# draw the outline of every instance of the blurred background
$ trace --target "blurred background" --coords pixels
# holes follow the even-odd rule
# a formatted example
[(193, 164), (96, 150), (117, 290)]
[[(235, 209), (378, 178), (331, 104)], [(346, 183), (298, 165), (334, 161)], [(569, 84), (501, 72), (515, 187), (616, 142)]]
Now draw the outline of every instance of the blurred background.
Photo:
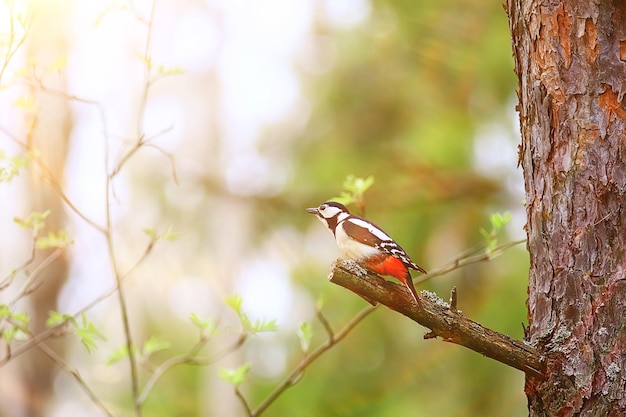
[[(403, 0), (91, 0), (4, 0), (0, 2), (0, 162), (4, 176), (0, 186), (0, 303), (31, 316), (29, 328), (35, 334), (43, 330), (50, 310), (73, 314), (115, 286), (115, 273), (122, 275), (133, 339), (138, 347), (154, 336), (167, 347), (139, 364), (140, 387), (163, 360), (189, 351), (199, 337), (189, 315), (216, 321), (217, 330), (201, 353), (204, 358), (228, 348), (241, 334), (240, 322), (225, 300), (238, 293), (251, 320), (275, 321), (278, 330), (249, 336), (243, 346), (208, 366), (177, 365), (158, 380), (144, 401), (145, 416), (245, 416), (245, 411), (231, 384), (218, 377), (221, 369), (252, 365), (240, 390), (253, 408), (259, 405), (302, 357), (297, 331), (304, 321), (312, 326), (312, 349), (328, 337), (315, 313), (317, 305), (336, 332), (367, 305), (361, 298), (327, 281), (326, 274), (339, 254), (330, 232), (303, 210), (339, 195), (347, 176), (374, 177), (375, 183), (365, 194), (366, 215), (393, 236), (418, 264), (431, 271), (481, 243), (492, 213), (509, 211), (513, 217), (499, 238), (501, 243), (524, 238), (523, 181), (517, 166), (518, 129), (514, 75), (507, 18), (500, 3), (474, 0), (409, 1)], [(381, 307), (307, 369), (300, 380), (267, 409), (266, 416), (527, 416), (523, 374), (458, 346), (421, 338), (427, 330), (394, 312)], [(517, 245), (496, 259), (463, 268), (420, 285), (447, 300), (452, 286), (458, 287), (460, 309), (475, 321), (516, 338), (523, 338), (528, 262), (524, 245)], [(35, 348), (0, 365), (0, 415), (99, 416), (104, 414), (73, 376)], [(104, 337), (90, 353), (73, 335), (47, 341), (115, 416), (133, 415), (128, 360), (108, 361), (125, 343), (119, 299), (113, 294), (85, 312)], [(44, 232), (66, 230), (73, 242), (66, 250), (42, 249), (32, 255), (33, 234), (12, 220), (50, 209)], [(5, 339), (0, 346), (6, 356), (23, 341)], [(23, 294), (24, 283), (37, 273), (36, 290)], [(150, 244), (155, 234), (169, 237)]]

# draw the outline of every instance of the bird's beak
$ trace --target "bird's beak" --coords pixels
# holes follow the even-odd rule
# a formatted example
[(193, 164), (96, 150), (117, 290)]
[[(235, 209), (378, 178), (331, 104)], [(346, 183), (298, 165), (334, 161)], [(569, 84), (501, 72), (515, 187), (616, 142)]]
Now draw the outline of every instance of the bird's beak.
[(318, 208), (306, 208), (305, 210), (307, 213), (317, 215), (318, 213)]

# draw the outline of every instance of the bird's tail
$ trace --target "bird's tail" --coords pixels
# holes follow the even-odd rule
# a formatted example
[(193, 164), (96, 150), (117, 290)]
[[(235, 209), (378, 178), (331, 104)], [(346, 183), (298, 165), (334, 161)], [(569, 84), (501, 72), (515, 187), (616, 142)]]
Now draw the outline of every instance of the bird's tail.
[(420, 308), (423, 309), (423, 306), (418, 295), (413, 283), (412, 277), (411, 277), (410, 273), (407, 273), (407, 275), (403, 281), (413, 296), (413, 297), (417, 303)]

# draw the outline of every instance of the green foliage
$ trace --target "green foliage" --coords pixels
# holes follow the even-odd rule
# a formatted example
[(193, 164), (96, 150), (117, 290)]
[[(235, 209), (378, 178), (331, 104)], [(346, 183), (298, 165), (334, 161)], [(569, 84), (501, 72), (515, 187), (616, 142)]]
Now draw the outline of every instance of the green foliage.
[(28, 111), (36, 111), (38, 107), (38, 102), (34, 96), (30, 94), (26, 94), (18, 97), (13, 104), (17, 108)]
[(45, 236), (41, 236), (36, 239), (35, 243), (37, 249), (59, 248), (63, 249), (71, 245), (75, 242), (74, 241), (66, 230), (62, 230), (55, 232), (50, 232)]
[(46, 67), (46, 71), (60, 73), (67, 65), (68, 61), (67, 56), (63, 55), (58, 57), (51, 63)]
[(50, 311), (46, 323), (46, 327), (51, 327), (66, 324), (69, 331), (74, 333), (79, 339), (89, 354), (90, 353), (97, 348), (97, 340), (105, 340), (104, 336), (97, 328), (94, 323), (87, 319), (86, 315), (84, 313), (80, 315), (80, 319), (76, 319), (73, 315), (58, 312), (54, 311)]
[(333, 200), (345, 205), (355, 204), (361, 207), (364, 205), (364, 194), (374, 183), (374, 176), (369, 176), (365, 179), (349, 174), (343, 182), (343, 189), (339, 197), (334, 197)]
[(81, 314), (81, 320), (76, 324), (75, 333), (89, 354), (97, 347), (96, 340), (105, 340), (104, 336), (96, 327), (92, 322), (87, 319), (85, 314)]
[(153, 334), (149, 339), (145, 341), (142, 348), (141, 353), (142, 358), (147, 359), (155, 353), (170, 349), (171, 347), (171, 343)]
[(233, 385), (236, 386), (240, 385), (245, 382), (247, 375), (251, 368), (251, 363), (246, 363), (240, 367), (236, 369), (221, 369), (219, 373), (220, 378)]
[(317, 311), (321, 311), (324, 306), (325, 301), (324, 297), (320, 295), (316, 300), (315, 307)]
[[(107, 358), (105, 362), (107, 365), (111, 365), (119, 361), (128, 357), (129, 353), (128, 349), (126, 345), (123, 345), (113, 351), (113, 353)], [(131, 349), (134, 355), (136, 351), (134, 344), (131, 348)]]
[(4, 151), (0, 151), (0, 183), (5, 182), (9, 182), (19, 175), (20, 169), (26, 166), (27, 162), (27, 158), (23, 157), (15, 156), (10, 157), (6, 155)]
[(299, 328), (297, 334), (299, 339), (301, 352), (307, 354), (310, 348), (310, 344), (313, 336), (313, 330), (311, 325), (307, 322), (302, 322)]
[(157, 77), (155, 80), (159, 78), (171, 76), (184, 74), (184, 70), (182, 68), (174, 67), (171, 68), (161, 64), (155, 64), (151, 56), (144, 56), (136, 53), (136, 58), (143, 62), (150, 73)]
[(243, 301), (240, 295), (232, 295), (226, 299), (227, 305), (236, 312), (238, 318), (244, 332), (248, 332), (254, 334), (264, 332), (272, 332), (277, 330), (278, 328), (275, 320), (259, 320), (252, 322), (249, 316), (242, 308)]
[(190, 321), (200, 330), (204, 337), (209, 337), (215, 333), (217, 329), (217, 322), (212, 319), (202, 319), (198, 317), (195, 313), (191, 313), (190, 317)]
[(142, 229), (145, 234), (149, 236), (152, 242), (155, 242), (160, 240), (169, 241), (175, 241), (180, 239), (180, 235), (174, 232), (173, 231), (172, 226), (168, 226), (164, 232), (160, 233), (154, 228), (152, 227)]
[[(159, 352), (170, 349), (172, 346), (170, 342), (155, 335), (151, 335), (143, 344), (139, 352), (138, 351), (134, 344), (131, 348), (132, 354), (140, 361), (145, 362), (149, 360), (152, 355)], [(106, 362), (107, 365), (111, 365), (119, 361), (129, 357), (128, 347), (124, 345), (113, 351), (113, 353), (107, 357)]]
[(13, 220), (16, 223), (21, 227), (32, 231), (35, 236), (37, 235), (40, 230), (42, 230), (45, 225), (45, 220), (50, 216), (51, 212), (50, 210), (47, 210), (43, 212), (34, 212), (29, 215), (26, 219), (22, 219), (18, 217), (14, 217)]
[(494, 249), (498, 246), (498, 236), (500, 232), (505, 225), (510, 222), (511, 218), (510, 212), (506, 212), (503, 214), (499, 213), (495, 213), (491, 215), (490, 220), (491, 229), (488, 231), (483, 228), (480, 228), (480, 232), (483, 237), (485, 241), (485, 250), (488, 254), (492, 253)]
[(24, 312), (14, 312), (7, 304), (0, 304), (0, 336), (8, 345), (14, 340), (25, 340), (29, 332), (28, 330), (28, 326), (30, 322), (30, 317)]
[(77, 322), (73, 315), (65, 313), (60, 313), (56, 311), (49, 311), (49, 315), (46, 321), (46, 327), (52, 327), (63, 324), (65, 322), (69, 322), (76, 327)]

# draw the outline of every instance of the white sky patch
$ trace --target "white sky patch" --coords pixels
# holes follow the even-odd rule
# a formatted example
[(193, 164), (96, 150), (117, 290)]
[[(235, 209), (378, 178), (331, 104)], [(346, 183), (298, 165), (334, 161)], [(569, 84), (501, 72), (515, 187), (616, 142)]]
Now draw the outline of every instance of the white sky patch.
[(356, 25), (364, 21), (369, 15), (371, 11), (371, 3), (367, 0), (325, 0), (323, 3), (325, 14), (330, 23), (338, 27), (348, 28)]
[(174, 283), (169, 293), (169, 308), (182, 320), (187, 320), (193, 312), (200, 318), (209, 317), (218, 313), (218, 310), (214, 307), (219, 304), (212, 299), (211, 295), (213, 292), (209, 282), (205, 277), (197, 276), (188, 276), (184, 277), (179, 277)]
[[(518, 146), (520, 142), (519, 131), (519, 120), (516, 112), (510, 112), (509, 117), (510, 124), (495, 122), (485, 123), (478, 131), (474, 140), (474, 170), (483, 176), (504, 182), (505, 188), (510, 198), (511, 204), (504, 211), (509, 211), (512, 218), (505, 228), (512, 239), (521, 239), (525, 237), (523, 227), (526, 222), (526, 214), (523, 204), (524, 194), (524, 183), (522, 169), (517, 167), (518, 159)], [(509, 108), (513, 109), (514, 105), (510, 104)]]
[(511, 173), (513, 168), (517, 165), (517, 154), (516, 149), (511, 137), (511, 132), (508, 127), (498, 123), (490, 123), (482, 126), (476, 135), (474, 143), (474, 169), (481, 174), (487, 177), (498, 177), (506, 173)]
[(183, 127), (186, 125), (185, 108), (179, 97), (174, 97), (161, 95), (151, 99), (147, 102), (145, 111), (143, 115), (144, 125), (150, 127), (150, 131), (146, 132), (146, 137), (152, 137), (151, 143), (155, 144), (160, 148), (169, 152), (173, 152), (181, 146), (185, 132)]
[(289, 277), (282, 263), (263, 260), (257, 260), (246, 264), (242, 267), (235, 291), (243, 298), (243, 308), (250, 316), (252, 320), (276, 320), (279, 326), (289, 318), (292, 308), (292, 290)]
[(178, 67), (183, 68), (188, 72), (209, 71), (215, 64), (220, 45), (220, 37), (218, 24), (214, 16), (200, 9), (193, 8), (178, 14), (172, 13), (168, 16), (170, 21), (164, 25), (173, 29), (172, 32), (160, 31), (160, 39), (155, 39), (155, 46), (159, 46), (158, 55), (168, 67)]
[(267, 161), (259, 155), (254, 153), (247, 153), (234, 156), (229, 160), (225, 169), (224, 175), (227, 187), (231, 193), (247, 196), (252, 196), (261, 193), (269, 179), (271, 173)]

